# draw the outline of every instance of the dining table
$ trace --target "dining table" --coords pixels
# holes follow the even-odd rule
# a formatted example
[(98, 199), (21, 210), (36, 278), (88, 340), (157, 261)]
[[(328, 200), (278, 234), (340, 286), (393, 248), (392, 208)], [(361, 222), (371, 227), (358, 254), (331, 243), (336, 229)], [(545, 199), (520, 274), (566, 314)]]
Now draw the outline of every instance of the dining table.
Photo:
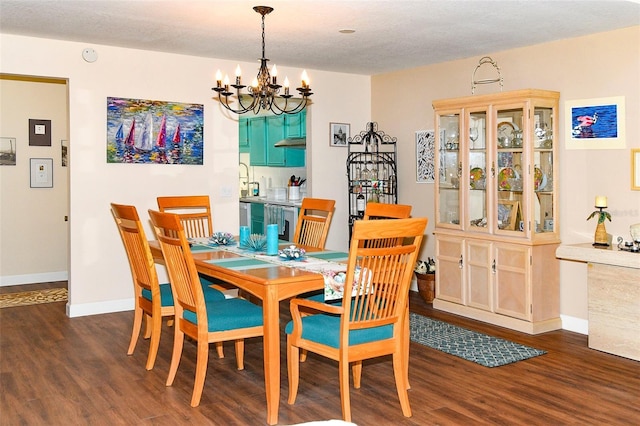
[[(262, 301), (264, 333), (264, 369), (267, 410), (267, 421), (269, 425), (277, 424), (280, 398), (280, 374), (281, 370), (280, 347), (281, 332), (279, 307), (281, 301), (308, 292), (325, 288), (325, 278), (324, 274), (305, 268), (305, 262), (287, 261), (277, 256), (267, 256), (261, 253), (239, 248), (238, 245), (230, 246), (216, 246), (203, 241), (191, 243), (191, 250), (198, 272), (211, 277), (216, 278), (253, 295)], [(321, 250), (309, 247), (297, 246), (306, 250), (307, 257), (315, 259), (316, 267), (324, 262), (335, 265), (346, 262), (349, 253)], [(149, 243), (155, 263), (164, 263), (162, 252), (158, 241), (152, 239)], [(283, 241), (279, 244), (279, 248), (287, 248), (292, 243)]]

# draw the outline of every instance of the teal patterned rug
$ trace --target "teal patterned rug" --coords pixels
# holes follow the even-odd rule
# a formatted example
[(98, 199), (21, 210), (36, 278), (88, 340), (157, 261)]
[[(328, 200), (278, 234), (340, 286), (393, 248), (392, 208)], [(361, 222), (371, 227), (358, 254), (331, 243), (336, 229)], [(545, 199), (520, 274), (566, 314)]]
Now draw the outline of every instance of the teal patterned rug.
[(490, 336), (416, 314), (410, 312), (410, 337), (413, 341), (458, 357), (489, 367), (497, 367), (545, 354), (547, 352), (502, 339)]

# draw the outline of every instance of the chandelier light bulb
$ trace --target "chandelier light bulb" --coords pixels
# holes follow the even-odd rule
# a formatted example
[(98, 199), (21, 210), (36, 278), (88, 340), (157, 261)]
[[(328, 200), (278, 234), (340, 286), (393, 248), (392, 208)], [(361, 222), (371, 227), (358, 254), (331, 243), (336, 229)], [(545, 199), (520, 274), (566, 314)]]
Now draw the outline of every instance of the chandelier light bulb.
[(309, 87), (309, 78), (307, 74), (306, 70), (303, 70), (301, 78), (302, 80), (302, 87), (305, 88)]
[(225, 90), (229, 91), (228, 90), (229, 83), (229, 79), (228, 75), (225, 75), (223, 85), (224, 83)]
[(219, 88), (221, 87), (222, 79), (221, 71), (219, 70), (218, 69), (215, 75), (215, 78), (218, 89)]
[(289, 83), (288, 77), (285, 77), (284, 83), (285, 95), (289, 95), (290, 81)]
[(257, 89), (259, 84), (258, 85), (258, 81), (257, 77), (254, 77), (254, 78), (251, 85), (254, 89)]

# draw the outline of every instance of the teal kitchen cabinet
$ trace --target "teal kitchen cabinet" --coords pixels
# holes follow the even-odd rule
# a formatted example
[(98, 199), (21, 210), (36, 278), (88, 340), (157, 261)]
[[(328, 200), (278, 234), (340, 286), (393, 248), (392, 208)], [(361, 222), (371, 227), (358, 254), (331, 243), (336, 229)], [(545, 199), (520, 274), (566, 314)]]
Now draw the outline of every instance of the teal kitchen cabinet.
[(248, 119), (248, 131), (250, 147), (249, 146), (250, 162), (250, 166), (267, 166), (266, 133), (266, 122), (265, 117), (254, 117)]
[[(248, 144), (248, 151), (250, 155), (250, 166), (287, 167), (304, 167), (306, 159), (306, 150), (303, 148), (294, 148), (274, 147), (275, 143), (285, 138), (287, 133), (286, 126), (286, 117), (280, 116), (265, 116), (241, 119), (239, 132), (240, 140), (240, 152), (248, 152), (243, 150), (243, 143)], [(299, 120), (295, 120), (290, 124), (296, 128), (299, 133), (301, 124)], [(246, 126), (243, 130), (243, 120), (246, 120)], [(242, 139), (243, 134), (247, 135), (244, 142)]]
[(291, 138), (306, 137), (306, 109), (301, 112), (293, 115), (286, 115), (284, 118), (284, 129), (286, 138)]
[(249, 119), (245, 117), (239, 118), (239, 153), (250, 153), (250, 140), (249, 123)]
[(251, 233), (254, 234), (264, 234), (264, 204), (260, 203), (251, 203), (250, 225)]

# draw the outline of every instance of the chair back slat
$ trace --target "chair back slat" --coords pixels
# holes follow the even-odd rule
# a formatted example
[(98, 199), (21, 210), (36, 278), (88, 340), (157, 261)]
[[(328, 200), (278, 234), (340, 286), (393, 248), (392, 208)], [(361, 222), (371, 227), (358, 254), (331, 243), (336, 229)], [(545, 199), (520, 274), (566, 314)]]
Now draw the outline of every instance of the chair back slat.
[[(422, 240), (427, 221), (426, 217), (414, 219), (392, 219), (355, 222), (344, 290), (345, 298), (343, 303), (344, 313), (342, 320), (342, 338), (347, 338), (349, 330), (353, 330), (397, 323), (406, 308), (409, 288), (415, 263)], [(397, 242), (397, 244), (383, 247), (371, 247), (365, 243), (379, 238)]]
[[(175, 300), (181, 308), (206, 315), (204, 307), (204, 298), (198, 275), (189, 245), (178, 214), (164, 213), (149, 209), (149, 215), (162, 250)], [(196, 309), (199, 305), (203, 309)], [(200, 317), (197, 322), (200, 323)]]
[[(153, 292), (153, 287), (158, 285), (158, 279), (153, 258), (151, 254), (146, 236), (141, 222), (134, 206), (111, 203), (112, 213), (116, 221), (125, 249), (135, 285)], [(136, 290), (136, 297), (140, 294)]]
[(335, 201), (315, 198), (304, 198), (301, 205), (297, 224), (293, 241), (296, 244), (303, 245), (320, 249), (324, 249), (335, 206)]
[(213, 234), (213, 227), (211, 215), (210, 200), (208, 195), (195, 195), (193, 196), (167, 196), (157, 197), (157, 201), (160, 212), (174, 213), (178, 215), (182, 224), (185, 234), (187, 238), (199, 238), (208, 237)]
[[(389, 219), (404, 219), (409, 218), (411, 214), (412, 206), (410, 205), (397, 204), (377, 203), (369, 202), (371, 203), (367, 203), (363, 219), (366, 220)], [(367, 247), (385, 247), (395, 245), (399, 243), (396, 237), (389, 239), (381, 239), (369, 240), (361, 244), (366, 244)]]

